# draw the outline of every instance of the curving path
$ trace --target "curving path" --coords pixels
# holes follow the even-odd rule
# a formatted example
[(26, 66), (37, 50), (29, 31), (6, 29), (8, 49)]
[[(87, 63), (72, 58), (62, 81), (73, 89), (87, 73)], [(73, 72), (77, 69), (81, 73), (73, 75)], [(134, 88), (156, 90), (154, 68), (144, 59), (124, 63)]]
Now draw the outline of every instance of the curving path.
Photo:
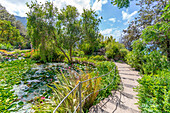
[(121, 81), (120, 90), (116, 91), (112, 91), (112, 95), (111, 95), (103, 100), (98, 104), (90, 108), (89, 113), (140, 113), (140, 111), (135, 103), (138, 101), (136, 97), (137, 93), (132, 89), (138, 85), (137, 79), (139, 79), (141, 78), (138, 73), (138, 71), (136, 71), (128, 65), (124, 63), (119, 63), (115, 62), (116, 65), (119, 71), (119, 74), (121, 78)]

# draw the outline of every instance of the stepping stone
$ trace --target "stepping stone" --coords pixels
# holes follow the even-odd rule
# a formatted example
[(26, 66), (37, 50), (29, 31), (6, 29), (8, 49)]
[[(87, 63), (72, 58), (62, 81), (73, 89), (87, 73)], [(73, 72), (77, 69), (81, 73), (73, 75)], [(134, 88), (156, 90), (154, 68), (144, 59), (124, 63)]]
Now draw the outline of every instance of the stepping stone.
[(120, 80), (125, 84), (128, 84), (136, 86), (138, 85), (138, 82), (135, 80), (123, 79)]
[(131, 78), (129, 79), (134, 79), (137, 80), (141, 78), (138, 76), (134, 76), (130, 75), (120, 74), (120, 77), (123, 77), (128, 79)]

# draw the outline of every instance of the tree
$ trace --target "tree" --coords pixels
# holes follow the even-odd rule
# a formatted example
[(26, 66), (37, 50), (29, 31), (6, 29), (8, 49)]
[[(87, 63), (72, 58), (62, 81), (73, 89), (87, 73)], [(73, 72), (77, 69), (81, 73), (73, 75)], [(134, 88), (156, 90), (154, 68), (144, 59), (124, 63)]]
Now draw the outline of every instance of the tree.
[(0, 4), (0, 18), (1, 20), (5, 20), (10, 21), (12, 26), (14, 26), (16, 20), (14, 16), (15, 15), (12, 15), (6, 11), (8, 10), (4, 9), (6, 8), (4, 7)]
[[(40, 48), (40, 54), (43, 56), (47, 53), (43, 52), (46, 51), (48, 47), (49, 44), (52, 45), (53, 49), (57, 47), (58, 48), (60, 49), (68, 60), (70, 62), (72, 62), (72, 53), (73, 47), (75, 47), (77, 42), (81, 41), (82, 40), (91, 40), (97, 38), (98, 32), (99, 19), (95, 19), (97, 18), (97, 16), (94, 11), (90, 10), (84, 10), (84, 11), (81, 18), (75, 7), (71, 6), (67, 6), (67, 7), (62, 9), (60, 13), (56, 7), (55, 8), (51, 2), (47, 2), (44, 4), (38, 4), (37, 2), (33, 3), (33, 1), (31, 5), (26, 5), (30, 8), (30, 12), (26, 15), (28, 15), (27, 21), (28, 20), (27, 26), (29, 35), (31, 36), (31, 38), (34, 48)], [(67, 55), (65, 50), (69, 51), (69, 56)], [(46, 61), (45, 57), (42, 58)], [(83, 16), (86, 15), (88, 16)]]
[(121, 41), (125, 46), (128, 50), (132, 50), (131, 46), (133, 41), (134, 41), (140, 38), (142, 29), (139, 29), (141, 28), (137, 26), (133, 20), (129, 25), (127, 29), (123, 30), (123, 34), (121, 38)]
[(157, 50), (158, 48), (162, 50), (162, 52), (167, 54), (168, 61), (170, 61), (170, 4), (168, 4), (162, 12), (163, 12), (163, 13), (160, 19), (163, 21), (159, 22), (158, 22), (152, 26), (149, 26), (143, 30), (142, 34), (142, 38), (148, 43), (152, 45), (150, 47), (151, 49), (155, 49)]
[(26, 33), (26, 29), (25, 26), (19, 21), (15, 19), (17, 18), (13, 17), (15, 16), (9, 13), (8, 12), (5, 8), (6, 7), (3, 7), (0, 3), (0, 19), (2, 20), (6, 20), (11, 22), (11, 25), (15, 27), (20, 30), (20, 34), (25, 37)]
[(84, 12), (82, 14), (82, 21), (81, 19), (82, 27), (82, 31), (83, 35), (81, 36), (85, 37), (83, 39), (85, 40), (81, 40), (80, 44), (79, 45), (80, 49), (84, 51), (86, 55), (87, 54), (89, 55), (91, 54), (96, 50), (99, 43), (98, 39), (99, 39), (100, 36), (99, 31), (99, 27), (98, 29), (99, 24), (101, 21), (102, 20), (98, 19), (97, 18), (98, 15), (94, 12), (96, 11), (94, 11), (90, 9), (91, 10), (84, 9)]
[(20, 35), (19, 30), (12, 26), (10, 21), (2, 20), (0, 20), (0, 42), (11, 43), (9, 44), (15, 45), (20, 42), (21, 42), (22, 38)]
[(140, 0), (138, 4), (136, 5), (139, 5), (141, 7), (139, 11), (138, 12), (139, 16), (134, 20), (136, 21), (131, 22), (131, 23), (126, 31), (125, 29), (124, 32), (127, 35), (123, 35), (122, 39), (124, 44), (126, 45), (126, 47), (130, 48), (131, 43), (134, 41), (139, 39), (142, 33), (142, 30), (146, 28), (148, 26), (154, 25), (156, 23), (162, 21), (162, 19), (160, 18), (163, 12), (162, 11), (166, 6), (169, 2), (168, 0), (153, 0), (155, 1), (149, 0)]
[(63, 26), (63, 28), (61, 28), (61, 34), (60, 32), (61, 38), (58, 39), (58, 41), (62, 43), (59, 44), (61, 44), (63, 48), (69, 50), (69, 57), (70, 55), (69, 61), (72, 61), (72, 50), (75, 45), (75, 43), (81, 39), (82, 38), (81, 27), (80, 20), (78, 19), (79, 15), (78, 11), (77, 11), (76, 7), (74, 7), (69, 5), (67, 6), (61, 10), (61, 12), (58, 17), (61, 22), (61, 26)]

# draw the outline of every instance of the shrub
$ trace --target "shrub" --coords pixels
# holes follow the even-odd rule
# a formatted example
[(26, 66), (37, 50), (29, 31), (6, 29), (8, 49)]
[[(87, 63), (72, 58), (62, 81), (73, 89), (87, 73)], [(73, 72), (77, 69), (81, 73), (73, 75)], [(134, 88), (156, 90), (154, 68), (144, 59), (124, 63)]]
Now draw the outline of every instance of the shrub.
[(13, 50), (13, 46), (9, 43), (5, 44), (7, 43), (2, 43), (4, 44), (0, 44), (0, 49), (9, 50), (7, 51), (12, 51)]
[(114, 41), (114, 40), (110, 42), (106, 45), (106, 54), (107, 58), (112, 59), (110, 58), (117, 60), (124, 60), (124, 57), (127, 55), (128, 51), (124, 46), (124, 45)]
[(116, 55), (119, 55), (119, 50), (118, 45), (117, 45), (110, 43), (106, 46), (106, 54), (107, 58), (111, 59), (112, 57), (114, 59)]
[(85, 55), (91, 55), (93, 52), (94, 51), (91, 45), (89, 44), (91, 43), (85, 43), (81, 46), (81, 50), (84, 51)]
[(145, 62), (142, 62), (141, 67), (141, 72), (145, 74), (149, 74), (154, 73), (152, 74), (156, 73), (157, 70), (160, 70), (167, 69), (169, 65), (167, 64), (169, 64), (166, 59), (166, 57), (163, 57), (160, 52), (161, 51), (157, 51), (147, 52), (146, 50), (146, 55), (143, 56), (143, 61)]
[(120, 52), (119, 50), (121, 58), (125, 59), (125, 58), (129, 51), (126, 49), (120, 49)]
[(24, 57), (26, 58), (30, 58), (31, 56), (31, 52), (26, 52), (28, 53), (25, 53)]
[(85, 53), (83, 51), (77, 50), (78, 51), (73, 51), (73, 56), (78, 57), (84, 57)]
[(31, 58), (33, 60), (40, 60), (41, 58), (41, 57), (38, 51), (36, 51), (32, 53)]
[(99, 61), (103, 61), (107, 59), (102, 55), (98, 55), (90, 57), (90, 59), (96, 60)]
[(146, 44), (142, 41), (138, 40), (134, 42), (132, 46), (133, 48), (133, 50), (127, 54), (126, 59), (128, 64), (129, 64), (136, 69), (141, 71), (141, 73), (147, 74), (156, 73), (157, 70), (160, 70), (168, 68), (168, 62), (166, 61), (166, 57), (163, 56), (160, 51), (149, 51), (146, 46)]
[(41, 56), (39, 51), (37, 50), (33, 50), (30, 52), (25, 53), (24, 57), (26, 58), (30, 58), (29, 57), (33, 60), (37, 60), (43, 62), (58, 61), (63, 61), (65, 57), (63, 53), (59, 51), (55, 50), (57, 51), (53, 51), (53, 53), (50, 53), (45, 56), (46, 58), (45, 57), (46, 61), (42, 59), (42, 56)]
[(143, 58), (145, 54), (145, 52), (147, 48), (146, 49), (146, 45), (143, 41), (139, 40), (136, 40), (138, 41), (134, 41), (132, 45), (133, 49), (132, 51), (127, 54), (126, 59), (127, 63), (130, 64), (130, 65), (138, 70), (140, 70), (142, 66), (142, 63), (145, 62)]
[(164, 70), (162, 71), (158, 71), (156, 75), (151, 74), (149, 75), (145, 75), (139, 80), (138, 81), (140, 85), (135, 89), (138, 91), (139, 100), (138, 103), (142, 112), (151, 113), (169, 113), (170, 111), (170, 77), (169, 78), (170, 72), (168, 70)]

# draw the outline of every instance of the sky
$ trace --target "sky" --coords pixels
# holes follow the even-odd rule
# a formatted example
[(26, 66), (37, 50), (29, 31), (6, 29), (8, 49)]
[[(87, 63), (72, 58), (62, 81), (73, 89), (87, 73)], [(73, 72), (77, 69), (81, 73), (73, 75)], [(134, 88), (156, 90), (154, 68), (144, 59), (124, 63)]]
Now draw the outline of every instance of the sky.
[[(78, 10), (80, 14), (83, 12), (83, 8), (88, 9), (92, 8), (92, 9), (96, 11), (97, 14), (103, 18), (99, 26), (99, 32), (105, 36), (109, 36), (112, 35), (118, 42), (120, 38), (122, 31), (128, 27), (128, 23), (138, 16), (138, 11), (140, 7), (138, 6), (136, 6), (137, 1), (135, 0), (130, 2), (130, 7), (126, 8), (122, 8), (120, 9), (112, 4), (111, 5), (111, 0), (99, 0), (101, 1), (95, 0), (47, 0), (54, 3), (54, 5), (60, 9), (66, 6), (67, 5), (71, 5), (77, 7)], [(6, 8), (8, 12), (17, 16), (26, 17), (26, 12), (30, 11), (29, 10), (26, 5), (26, 2), (31, 3), (31, 0), (0, 0), (0, 4)], [(37, 0), (39, 2), (44, 3), (47, 1), (45, 0)]]

